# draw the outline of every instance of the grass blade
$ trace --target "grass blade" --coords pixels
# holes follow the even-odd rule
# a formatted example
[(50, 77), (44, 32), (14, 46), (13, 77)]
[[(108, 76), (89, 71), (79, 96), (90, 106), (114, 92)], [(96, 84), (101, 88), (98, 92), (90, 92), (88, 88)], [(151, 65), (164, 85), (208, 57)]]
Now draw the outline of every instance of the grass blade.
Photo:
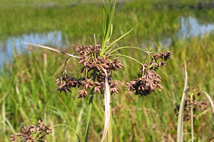
[(94, 87), (90, 92), (89, 103), (89, 107), (87, 117), (86, 131), (85, 142), (88, 142), (89, 128), (90, 121), (92, 108), (93, 101)]
[(4, 101), (8, 94), (4, 94), (4, 95), (0, 100), (0, 104)]
[(6, 136), (6, 132), (5, 134), (6, 130), (6, 126), (5, 123), (6, 119), (5, 108), (5, 99), (2, 104), (2, 117), (3, 129), (2, 127), (3, 131), (3, 137), (5, 140)]
[(34, 44), (23, 42), (26, 44), (38, 47), (50, 50), (60, 53), (73, 57), (77, 58), (81, 58), (80, 57), (67, 53), (64, 52), (53, 48), (42, 45)]
[(126, 36), (131, 32), (133, 31), (136, 26), (134, 27), (129, 31), (121, 36), (110, 44), (103, 50), (102, 49), (101, 56), (106, 52), (104, 51), (106, 51), (114, 44), (118, 42), (120, 40)]
[(183, 119), (184, 111), (185, 97), (187, 93), (186, 89), (187, 90), (188, 75), (187, 72), (186, 61), (185, 63), (185, 83), (183, 92), (181, 101), (180, 106), (178, 117), (178, 121), (177, 132), (177, 142), (183, 142)]
[(103, 42), (106, 34), (106, 14), (107, 16), (106, 12), (106, 8), (104, 0), (103, 1)]
[(64, 126), (69, 128), (74, 132), (78, 139), (78, 142), (80, 142), (80, 137), (79, 136), (73, 128), (68, 125), (64, 124), (56, 124), (58, 125), (54, 125), (54, 127)]
[(194, 129), (193, 116), (193, 95), (195, 94), (191, 94), (190, 97), (191, 111), (191, 141), (194, 142)]
[(111, 4), (111, 0), (110, 0), (109, 9), (110, 15), (109, 19), (110, 17), (109, 21), (110, 19), (109, 24), (108, 33), (107, 42), (110, 42), (110, 39), (113, 31), (113, 27), (112, 23), (114, 15), (116, 4), (116, 0), (114, 0), (114, 3), (112, 9), (110, 9)]
[(109, 2), (108, 11), (106, 8), (104, 1), (102, 2), (104, 3), (103, 6), (103, 12), (104, 16), (103, 25), (103, 36), (102, 45), (101, 49), (104, 50), (106, 47), (107, 42), (109, 42), (112, 34), (113, 28), (112, 23), (114, 15), (116, 4), (116, 0), (115, 0), (113, 5), (111, 8), (111, 0)]
[(5, 120), (7, 124), (12, 132), (13, 133), (15, 134), (17, 132), (15, 130), (7, 118), (5, 116)]
[(202, 91), (205, 95), (206, 93), (206, 96), (209, 100), (211, 104), (213, 114), (214, 112), (214, 105), (212, 99), (209, 94), (204, 91)]

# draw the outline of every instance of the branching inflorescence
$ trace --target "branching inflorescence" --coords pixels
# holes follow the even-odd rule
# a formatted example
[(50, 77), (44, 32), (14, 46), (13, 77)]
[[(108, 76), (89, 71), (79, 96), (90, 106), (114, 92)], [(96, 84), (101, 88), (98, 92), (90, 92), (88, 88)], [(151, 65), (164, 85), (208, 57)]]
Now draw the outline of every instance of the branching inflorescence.
[(99, 56), (101, 51), (100, 46), (101, 45), (96, 44), (94, 45), (87, 45), (77, 46), (76, 50), (80, 56), (79, 63), (80, 64), (82, 64), (81, 73), (83, 73), (85, 77), (77, 79), (77, 78), (70, 76), (66, 73), (61, 76), (61, 77), (56, 79), (56, 84), (60, 85), (59, 86), (58, 89), (61, 93), (61, 91), (67, 92), (71, 92), (70, 87), (75, 87), (82, 88), (79, 92), (78, 90), (79, 95), (78, 98), (80, 98), (88, 96), (88, 91), (86, 90), (91, 90), (89, 89), (94, 88), (94, 92), (97, 93), (101, 93), (103, 94), (105, 86), (105, 75), (104, 70), (106, 70), (108, 75), (108, 80), (110, 87), (110, 91), (112, 95), (114, 92), (118, 93), (118, 90), (117, 85), (111, 76), (111, 72), (120, 69), (122, 69), (123, 65), (120, 62), (118, 58), (115, 58), (112, 62), (109, 57), (110, 56)]
[(159, 84), (161, 81), (161, 76), (155, 72), (158, 68), (162, 66), (166, 66), (166, 63), (163, 61), (158, 62), (159, 59), (165, 60), (165, 61), (169, 59), (172, 54), (172, 52), (165, 52), (167, 53), (163, 53), (153, 54), (149, 56), (152, 58), (152, 62), (151, 63), (147, 63), (141, 66), (140, 72), (139, 73), (137, 79), (133, 80), (135, 81), (130, 81), (130, 83), (127, 83), (127, 86), (128, 90), (133, 91), (134, 91), (136, 95), (138, 95), (145, 96), (150, 94), (156, 90), (157, 88), (160, 90), (164, 88)]
[[(122, 69), (123, 65), (119, 60), (118, 57), (111, 61), (109, 56), (100, 56), (101, 47), (98, 43), (94, 45), (87, 45), (77, 46), (76, 50), (78, 53), (80, 58), (78, 64), (82, 64), (81, 73), (83, 73), (85, 77), (80, 78), (76, 78), (65, 73), (61, 77), (56, 79), (56, 84), (59, 84), (58, 91), (71, 92), (70, 88), (72, 87), (77, 88), (75, 87), (82, 88), (79, 92), (78, 98), (82, 98), (88, 96), (88, 90), (94, 88), (95, 93), (103, 93), (105, 88), (105, 77), (104, 68), (107, 72), (108, 76), (108, 81), (110, 86), (110, 90), (111, 94), (118, 93), (117, 85), (111, 76), (111, 72), (120, 69)], [(155, 72), (159, 67), (166, 65), (165, 61), (169, 60), (173, 52), (164, 52), (166, 53), (149, 54), (152, 60), (151, 62), (142, 65), (137, 79), (127, 84), (128, 90), (135, 91), (135, 94), (140, 94), (141, 96), (145, 96), (152, 93), (157, 89), (164, 89), (160, 84), (161, 79), (160, 75)], [(159, 62), (160, 59), (165, 60)]]

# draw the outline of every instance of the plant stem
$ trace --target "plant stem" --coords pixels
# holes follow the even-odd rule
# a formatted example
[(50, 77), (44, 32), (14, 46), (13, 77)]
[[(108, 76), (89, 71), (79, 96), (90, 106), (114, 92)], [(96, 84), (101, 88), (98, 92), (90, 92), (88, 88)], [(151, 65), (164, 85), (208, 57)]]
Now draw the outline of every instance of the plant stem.
[(89, 103), (89, 105), (88, 109), (89, 107), (87, 116), (88, 118), (87, 119), (86, 132), (85, 138), (85, 142), (88, 142), (89, 128), (91, 114), (93, 101), (94, 88), (92, 88), (90, 92)]
[(143, 64), (139, 61), (132, 57), (126, 55), (120, 54), (112, 54), (108, 56), (120, 56), (125, 57), (137, 62), (138, 63), (143, 66)]
[(190, 141), (194, 142), (194, 131), (193, 126), (194, 128), (193, 123), (193, 92), (190, 96), (191, 108), (191, 138), (192, 140)]
[(110, 115), (111, 113), (110, 117), (109, 128), (108, 129), (107, 140), (108, 142), (112, 142), (112, 136), (113, 138), (112, 131), (112, 107), (110, 104)]
[(53, 126), (56, 127), (62, 126), (70, 128), (70, 130), (72, 130), (74, 132), (78, 139), (78, 142), (80, 142), (80, 138), (76, 131), (70, 126), (65, 124), (58, 124)]
[(122, 49), (137, 49), (142, 51), (146, 53), (147, 55), (147, 51), (144, 50), (138, 47), (129, 46), (125, 46), (123, 47), (119, 47), (113, 50), (113, 49), (108, 51), (106, 54), (111, 54), (116, 51)]
[(186, 64), (186, 61), (185, 63), (185, 83), (183, 92), (181, 101), (180, 106), (178, 117), (178, 121), (177, 132), (177, 142), (183, 142), (183, 121), (184, 111), (185, 97), (187, 94), (187, 90), (188, 76)]
[(2, 109), (2, 118), (3, 122), (2, 120), (3, 124), (3, 139), (6, 139), (6, 134), (5, 136), (6, 132), (5, 134), (6, 131), (5, 118), (6, 117), (5, 112), (5, 100), (3, 100)]

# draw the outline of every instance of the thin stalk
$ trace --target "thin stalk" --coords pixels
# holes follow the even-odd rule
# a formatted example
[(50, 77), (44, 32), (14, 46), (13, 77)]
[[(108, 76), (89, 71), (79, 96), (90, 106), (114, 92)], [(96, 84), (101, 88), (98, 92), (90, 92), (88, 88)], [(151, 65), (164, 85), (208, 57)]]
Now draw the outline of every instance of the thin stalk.
[[(100, 54), (102, 56), (103, 56), (105, 52), (109, 49), (110, 49), (111, 46), (116, 43), (127, 35), (132, 31), (133, 31), (136, 26), (131, 29), (131, 30), (124, 34), (120, 37), (111, 43), (106, 47), (103, 49), (102, 47), (102, 50)], [(103, 44), (103, 46), (104, 46), (104, 45)]]
[(194, 132), (193, 119), (193, 94), (190, 95), (191, 111), (191, 138), (192, 140), (190, 141), (194, 142)]
[(202, 91), (206, 96), (210, 102), (211, 104), (212, 111), (214, 114), (214, 104), (212, 100), (212, 99), (209, 94), (204, 91)]
[(110, 117), (109, 128), (108, 129), (107, 138), (108, 142), (112, 142), (112, 136), (113, 138), (112, 131), (112, 107), (110, 104), (110, 115), (111, 113)]
[(35, 44), (23, 42), (26, 44), (33, 46), (40, 47), (41, 48), (50, 50), (60, 53), (73, 57), (77, 58), (81, 58), (80, 57), (67, 53), (53, 48), (42, 45)]
[(66, 65), (71, 56), (69, 56), (66, 60), (64, 64), (64, 70), (65, 72)]
[(120, 56), (125, 57), (137, 62), (138, 63), (143, 66), (143, 64), (139, 61), (132, 57), (126, 55), (120, 54), (112, 54), (108, 56)]
[(80, 142), (80, 137), (79, 136), (73, 128), (68, 125), (64, 124), (56, 124), (58, 125), (54, 125), (54, 127), (65, 126), (71, 129), (76, 135), (78, 139), (78, 142)]
[(5, 101), (6, 98), (8, 94), (4, 94), (4, 95), (0, 100), (0, 104), (4, 101)]
[(36, 140), (38, 141), (43, 139), (39, 139), (43, 136), (45, 135), (42, 135), (46, 132), (43, 131), (42, 133), (38, 132), (34, 135), (34, 137), (35, 139), (38, 135), (38, 137)]
[[(105, 74), (105, 90), (104, 97), (105, 113), (105, 121), (103, 135), (101, 141), (101, 142), (105, 142), (103, 141), (107, 138), (105, 138), (107, 134), (109, 127), (110, 120), (111, 116), (110, 101), (110, 91), (108, 81), (108, 77), (107, 72), (104, 68), (103, 70)], [(111, 136), (113, 135), (109, 136), (110, 137), (113, 137)], [(111, 138), (110, 139), (111, 142)]]
[(5, 116), (5, 121), (9, 127), (12, 132), (12, 133), (16, 133), (15, 129), (13, 127), (7, 118)]
[(5, 117), (6, 117), (5, 112), (5, 100), (3, 100), (2, 108), (2, 112), (3, 126), (3, 139), (7, 138), (6, 137), (5, 135), (6, 135), (5, 131), (6, 132), (5, 120), (6, 122)]
[(183, 92), (181, 101), (180, 106), (178, 118), (177, 134), (177, 142), (183, 142), (183, 119), (184, 111), (185, 97), (187, 93), (187, 89), (188, 77), (186, 63), (185, 61), (185, 83)]
[(90, 120), (92, 109), (93, 100), (94, 88), (92, 88), (90, 92), (89, 102), (89, 106), (88, 109), (89, 107), (87, 117), (88, 117), (87, 120), (86, 129), (85, 142), (88, 142), (89, 128)]
[(153, 67), (154, 67), (154, 62), (149, 66), (146, 68), (149, 69)]
[(116, 51), (118, 50), (127, 48), (132, 49), (137, 49), (142, 51), (146, 53), (147, 55), (147, 51), (144, 50), (138, 47), (126, 46), (122, 47), (120, 47), (113, 50), (109, 50), (106, 54), (111, 54)]

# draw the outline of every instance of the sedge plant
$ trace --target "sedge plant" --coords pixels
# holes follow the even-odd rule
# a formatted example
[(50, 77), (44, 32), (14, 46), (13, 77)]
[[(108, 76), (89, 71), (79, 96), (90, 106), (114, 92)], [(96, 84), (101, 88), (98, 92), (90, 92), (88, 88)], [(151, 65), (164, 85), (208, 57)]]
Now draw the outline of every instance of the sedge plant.
[(203, 91), (197, 91), (199, 90), (195, 88), (191, 88), (187, 86), (188, 80), (188, 75), (186, 66), (186, 62), (185, 65), (185, 82), (184, 89), (180, 104), (179, 108), (179, 112), (176, 114), (178, 118), (177, 137), (177, 141), (179, 142), (183, 142), (183, 123), (186, 122), (191, 121), (191, 142), (194, 142), (195, 138), (194, 133), (194, 117), (196, 117), (195, 113), (198, 111), (202, 111), (206, 109), (207, 109), (208, 102), (206, 101), (198, 101), (199, 96), (202, 96), (202, 94), (205, 94), (205, 96), (208, 100), (211, 105), (212, 111), (213, 114), (214, 112), (214, 105), (212, 100), (210, 96), (207, 92)]
[[(92, 108), (93, 103), (94, 99), (94, 95), (99, 94), (103, 94), (104, 96), (105, 114), (104, 112), (105, 119), (103, 133), (101, 141), (106, 141), (111, 142), (113, 138), (112, 130), (112, 126), (111, 103), (111, 94), (119, 93), (119, 89), (117, 87), (117, 83), (113, 80), (112, 75), (113, 72), (122, 69), (124, 65), (122, 63), (119, 59), (119, 57), (123, 57), (128, 58), (138, 63), (140, 67), (139, 72), (136, 79), (127, 83), (127, 87), (129, 91), (134, 91), (136, 95), (145, 96), (149, 95), (157, 89), (161, 90), (164, 88), (160, 85), (161, 79), (160, 75), (155, 72), (158, 68), (166, 65), (165, 61), (169, 59), (173, 52), (155, 53), (151, 52), (151, 48), (147, 51), (142, 49), (142, 48), (130, 46), (118, 47), (113, 46), (119, 41), (129, 34), (135, 27), (133, 28), (112, 42), (111, 39), (113, 32), (113, 19), (116, 6), (116, 0), (114, 0), (113, 5), (111, 5), (111, 0), (110, 0), (107, 7), (103, 1), (103, 24), (102, 39), (101, 44), (97, 43), (95, 35), (94, 36), (94, 45), (77, 45), (76, 50), (79, 55), (75, 55), (68, 53), (63, 52), (53, 48), (37, 44), (25, 43), (32, 46), (39, 47), (57, 52), (64, 54), (68, 57), (65, 63), (65, 67), (70, 56), (71, 57), (79, 59), (80, 68), (82, 75), (80, 78), (70, 75), (67, 70), (64, 69), (64, 71), (60, 77), (56, 79), (56, 83), (58, 86), (57, 90), (61, 92), (71, 92), (71, 88), (79, 88), (78, 94), (77, 98), (88, 98), (88, 109), (86, 127), (85, 138), (85, 142), (87, 142), (89, 134)], [(124, 49), (133, 49), (141, 51), (149, 58), (149, 62), (143, 63), (145, 60), (140, 61), (131, 56), (117, 53), (118, 51)]]

